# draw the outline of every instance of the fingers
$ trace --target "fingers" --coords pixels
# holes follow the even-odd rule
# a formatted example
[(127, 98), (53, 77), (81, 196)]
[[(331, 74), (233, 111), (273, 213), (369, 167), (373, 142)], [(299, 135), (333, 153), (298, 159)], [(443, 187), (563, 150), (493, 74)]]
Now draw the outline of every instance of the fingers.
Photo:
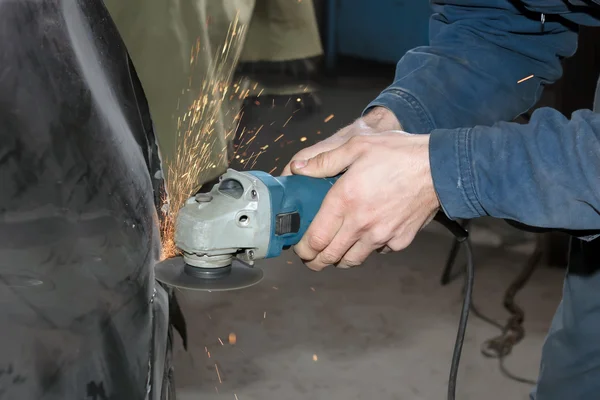
[(375, 251), (377, 246), (369, 244), (359, 240), (348, 250), (341, 260), (337, 265), (338, 268), (348, 269), (349, 268), (356, 267), (362, 264), (373, 251)]
[(409, 235), (402, 235), (394, 238), (387, 243), (386, 247), (391, 251), (396, 252), (401, 251), (407, 248), (411, 243), (414, 238), (414, 234), (413, 236)]
[(386, 245), (378, 249), (378, 253), (383, 254), (388, 254), (393, 251), (392, 250), (389, 246)]
[(364, 149), (365, 144), (356, 140), (351, 139), (349, 142), (335, 149), (321, 153), (307, 160), (294, 160), (291, 164), (291, 170), (293, 174), (303, 175), (318, 178), (322, 178), (335, 176), (339, 174), (355, 162), (362, 153)]
[(280, 176), (288, 176), (292, 175), (291, 168), (291, 162), (290, 161), (284, 168)]
[(306, 160), (311, 158), (323, 152), (332, 150), (340, 146), (348, 140), (346, 138), (338, 134), (336, 134), (312, 146), (306, 148), (297, 153), (287, 165), (285, 166), (281, 176), (287, 176), (292, 175), (292, 171), (291, 166), (292, 162), (296, 160)]
[(355, 245), (358, 239), (357, 230), (345, 222), (330, 243), (310, 261), (305, 262), (306, 266), (315, 271), (319, 271), (330, 265), (338, 264), (349, 250)]
[(328, 247), (340, 229), (343, 223), (343, 212), (342, 207), (337, 207), (331, 204), (331, 196), (328, 195), (323, 202), (322, 206), (302, 238), (298, 244), (293, 248), (297, 255), (305, 262), (312, 262), (317, 256), (320, 253)]

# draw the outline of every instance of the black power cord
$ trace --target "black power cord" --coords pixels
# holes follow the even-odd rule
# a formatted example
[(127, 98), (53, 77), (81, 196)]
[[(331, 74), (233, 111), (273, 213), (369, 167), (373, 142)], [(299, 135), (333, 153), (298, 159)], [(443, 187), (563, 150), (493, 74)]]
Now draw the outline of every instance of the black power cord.
[[(529, 280), (541, 258), (541, 248), (539, 238), (534, 252), (530, 257), (522, 270), (506, 290), (503, 303), (505, 308), (512, 314), (505, 324), (500, 323), (482, 313), (475, 305), (472, 299), (472, 272), (474, 264), (471, 246), (467, 239), (457, 236), (442, 278), (442, 284), (448, 284), (451, 268), (454, 263), (461, 242), (466, 242), (467, 246), (466, 255), (467, 259), (465, 283), (464, 287), (465, 293), (463, 305), (463, 311), (459, 325), (459, 330), (452, 367), (457, 370), (460, 351), (456, 354), (457, 348), (462, 346), (462, 339), (465, 333), (460, 331), (466, 323), (463, 319), (466, 306), (479, 319), (500, 330), (501, 334), (484, 342), (481, 348), (481, 352), (485, 357), (498, 359), (500, 372), (506, 377), (517, 382), (531, 385), (535, 385), (537, 381), (518, 376), (508, 371), (504, 363), (506, 358), (511, 352), (513, 347), (522, 340), (525, 335), (523, 327), (524, 312), (514, 301), (515, 296)], [(450, 384), (455, 386), (451, 389), (449, 385), (449, 395), (454, 391), (456, 383), (456, 371), (451, 375)]]
[(457, 382), (457, 378), (460, 361), (467, 325), (469, 313), (472, 303), (472, 296), (474, 284), (474, 265), (473, 261), (472, 248), (467, 230), (457, 222), (450, 220), (443, 212), (438, 212), (434, 218), (438, 222), (448, 229), (455, 237), (456, 242), (464, 244), (466, 251), (467, 261), (463, 301), (462, 308), (459, 320), (458, 329), (452, 357), (449, 377), (447, 397), (448, 400), (455, 400), (455, 395)]
[(472, 251), (472, 247), (469, 239), (465, 236), (463, 239), (457, 237), (457, 240), (461, 241), (465, 247), (466, 251), (467, 262), (465, 280), (463, 301), (462, 308), (459, 320), (458, 329), (452, 357), (451, 364), (448, 387), (447, 400), (455, 400), (456, 387), (457, 383), (457, 378), (460, 361), (468, 319), (469, 311), (472, 306), (472, 295), (474, 284), (474, 267)]

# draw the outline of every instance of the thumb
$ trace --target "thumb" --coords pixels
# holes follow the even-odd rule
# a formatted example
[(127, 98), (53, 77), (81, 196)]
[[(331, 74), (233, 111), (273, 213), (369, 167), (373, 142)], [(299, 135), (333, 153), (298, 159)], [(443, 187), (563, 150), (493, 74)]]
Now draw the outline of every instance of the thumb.
[(303, 175), (318, 178), (322, 178), (336, 176), (346, 169), (357, 159), (359, 154), (350, 147), (351, 146), (343, 145), (338, 148), (321, 153), (307, 160), (294, 160), (291, 164), (291, 173), (298, 175)]

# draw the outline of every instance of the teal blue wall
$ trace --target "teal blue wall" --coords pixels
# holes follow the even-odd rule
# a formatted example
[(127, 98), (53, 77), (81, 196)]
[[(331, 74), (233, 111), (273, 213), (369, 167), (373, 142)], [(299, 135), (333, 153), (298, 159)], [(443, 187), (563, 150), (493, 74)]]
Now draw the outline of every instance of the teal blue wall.
[(428, 44), (428, 32), (429, 18), (432, 12), (428, 0), (328, 0), (336, 2), (335, 15), (337, 53), (341, 55), (349, 55), (371, 60), (394, 63), (400, 59), (405, 52), (417, 46)]

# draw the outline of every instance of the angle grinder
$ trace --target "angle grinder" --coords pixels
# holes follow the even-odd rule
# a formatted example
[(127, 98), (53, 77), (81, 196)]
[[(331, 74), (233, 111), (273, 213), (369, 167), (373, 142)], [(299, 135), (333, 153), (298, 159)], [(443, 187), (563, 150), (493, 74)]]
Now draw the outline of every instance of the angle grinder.
[(208, 193), (201, 193), (189, 199), (178, 213), (175, 229), (175, 244), (181, 250), (182, 256), (164, 260), (155, 266), (156, 279), (168, 285), (193, 290), (220, 291), (240, 289), (254, 285), (262, 279), (262, 271), (254, 266), (255, 261), (279, 256), (284, 249), (298, 243), (318, 211), (325, 196), (337, 178), (320, 179), (301, 176), (274, 177), (267, 173), (259, 171), (240, 172), (229, 169)]
[[(165, 284), (186, 289), (210, 291), (222, 291), (240, 289), (254, 285), (261, 281), (263, 274), (261, 270), (253, 266), (255, 261), (279, 256), (283, 250), (298, 243), (317, 213), (326, 194), (338, 178), (316, 178), (297, 176), (274, 177), (267, 173), (259, 171), (240, 172), (229, 169), (219, 180), (208, 193), (201, 193), (189, 199), (178, 213), (175, 229), (175, 244), (181, 250), (182, 256), (168, 259), (157, 264), (155, 268), (156, 279)], [(467, 237), (461, 226), (439, 213), (436, 219), (441, 222), (458, 237)]]

